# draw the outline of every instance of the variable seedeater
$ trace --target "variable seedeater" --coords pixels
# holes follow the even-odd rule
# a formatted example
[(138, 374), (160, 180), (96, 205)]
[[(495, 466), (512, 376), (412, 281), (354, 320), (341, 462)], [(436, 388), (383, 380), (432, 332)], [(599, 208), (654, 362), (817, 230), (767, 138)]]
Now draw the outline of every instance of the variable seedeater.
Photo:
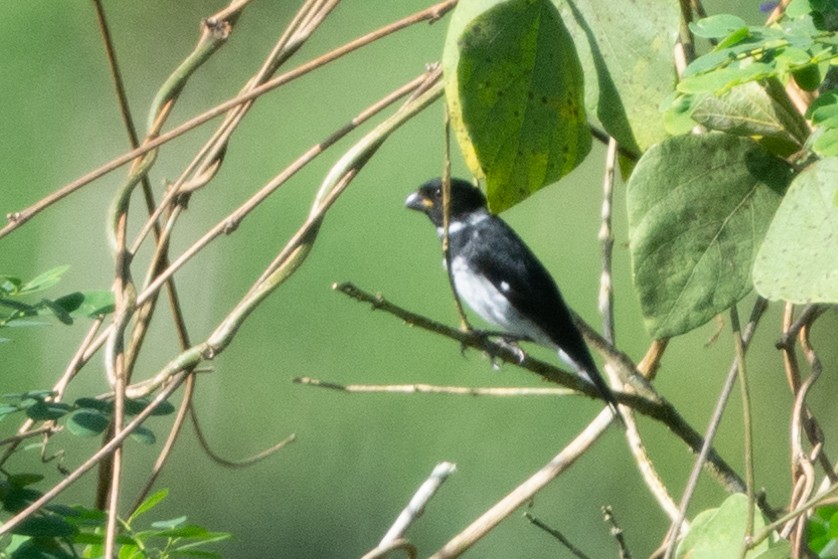
[[(620, 419), (614, 396), (601, 375), (551, 275), (528, 247), (508, 224), (488, 211), (485, 197), (480, 190), (464, 180), (451, 179), (448, 232), (451, 273), (458, 296), (482, 318), (516, 339), (525, 339), (557, 351), (560, 358), (594, 386)], [(439, 238), (443, 237), (443, 196), (441, 179), (433, 179), (424, 184), (407, 198), (406, 207), (425, 213), (436, 227)]]

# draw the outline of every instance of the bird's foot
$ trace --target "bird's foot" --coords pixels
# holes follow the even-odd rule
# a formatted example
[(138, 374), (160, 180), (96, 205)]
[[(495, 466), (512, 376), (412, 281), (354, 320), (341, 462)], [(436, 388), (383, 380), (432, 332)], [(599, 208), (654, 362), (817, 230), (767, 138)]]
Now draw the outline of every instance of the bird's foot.
[[(472, 329), (468, 333), (484, 341), (491, 341), (514, 354), (519, 364), (525, 360), (526, 354), (522, 348), (517, 343), (527, 338), (512, 335), (503, 332)], [(499, 370), (500, 366), (495, 356), (485, 349), (483, 350), (489, 355), (493, 369)], [(461, 353), (465, 354), (466, 345), (461, 343)]]

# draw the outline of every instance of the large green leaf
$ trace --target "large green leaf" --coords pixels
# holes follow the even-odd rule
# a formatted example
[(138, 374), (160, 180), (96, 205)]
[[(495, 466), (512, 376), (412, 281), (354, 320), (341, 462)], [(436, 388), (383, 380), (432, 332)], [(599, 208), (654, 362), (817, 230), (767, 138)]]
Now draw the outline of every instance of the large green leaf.
[(835, 198), (838, 193), (838, 157), (831, 157), (817, 162), (798, 175), (792, 183), (777, 212), (755, 261), (753, 274), (755, 287), (760, 294), (769, 299), (789, 301), (795, 303), (824, 302), (838, 303), (838, 208), (835, 203)]
[[(729, 496), (719, 508), (706, 510), (698, 514), (693, 521), (690, 529), (680, 544), (676, 553), (677, 559), (713, 559), (733, 557), (739, 557), (743, 548), (748, 512), (748, 500), (744, 494), (739, 493)], [(765, 540), (745, 554), (746, 559), (763, 559), (788, 557), (788, 542), (783, 540), (776, 542)], [(754, 530), (759, 532), (766, 524), (761, 514), (756, 513), (754, 520)]]
[(673, 55), (680, 19), (679, 3), (666, 0), (635, 0), (631, 2), (617, 2), (601, 0), (555, 0), (573, 38), (584, 70), (586, 107), (590, 118), (594, 120), (624, 147), (639, 153), (667, 137), (659, 105), (675, 90), (675, 80)]
[(627, 201), (633, 276), (648, 331), (656, 338), (675, 336), (692, 330), (731, 306), (751, 289), (750, 271), (757, 251), (791, 176), (791, 170), (785, 162), (773, 156), (752, 140), (716, 133), (699, 136), (674, 137), (651, 148), (640, 160), (628, 184)]
[(452, 17), (443, 57), (446, 97), (453, 127), (467, 162), (475, 176), (485, 177), (489, 204), (495, 213), (510, 207), (539, 189), (558, 180), (579, 164), (590, 150), (591, 136), (585, 113), (582, 70), (572, 40), (555, 7), (549, 0), (473, 0), (460, 3)]

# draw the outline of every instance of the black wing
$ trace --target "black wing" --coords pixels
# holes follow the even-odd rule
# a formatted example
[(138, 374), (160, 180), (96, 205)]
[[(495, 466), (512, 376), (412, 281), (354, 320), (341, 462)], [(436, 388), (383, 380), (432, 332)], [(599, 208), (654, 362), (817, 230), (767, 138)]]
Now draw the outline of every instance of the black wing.
[(473, 236), (461, 250), (466, 253), (469, 261), (499, 290), (506, 295), (512, 306), (538, 326), (553, 343), (565, 351), (583, 369), (596, 368), (580, 333), (574, 324), (568, 309), (554, 280), (543, 265), (514, 231), (501, 219), (494, 216), (474, 226)]
[(571, 359), (583, 375), (591, 382), (613, 410), (616, 416), (622, 420), (616, 406), (617, 402), (607, 384), (602, 377), (551, 275), (518, 235), (500, 218), (493, 216), (475, 226), (470, 237), (464, 240), (464, 245), (457, 248), (491, 283), (494, 287), (506, 295), (511, 305), (523, 315), (529, 318), (557, 346)]

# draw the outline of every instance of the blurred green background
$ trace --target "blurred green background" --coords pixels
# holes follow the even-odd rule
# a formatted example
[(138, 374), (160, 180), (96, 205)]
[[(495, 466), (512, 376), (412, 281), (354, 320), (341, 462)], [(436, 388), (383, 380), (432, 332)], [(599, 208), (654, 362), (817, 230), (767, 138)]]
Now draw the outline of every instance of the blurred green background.
[[(270, 459), (243, 470), (222, 469), (203, 454), (188, 426), (157, 486), (172, 488), (159, 518), (189, 515), (191, 521), (235, 536), (217, 547), (227, 557), (356, 557), (373, 548), (436, 462), (453, 461), (458, 469), (407, 536), (428, 555), (551, 458), (595, 415), (601, 405), (585, 398), (482, 398), (422, 395), (349, 395), (291, 384), (292, 377), (309, 376), (341, 383), (425, 383), (472, 386), (544, 386), (533, 374), (507, 366), (496, 372), (485, 357), (471, 350), (463, 358), (456, 343), (413, 329), (330, 290), (331, 282), (348, 280), (434, 319), (457, 324), (434, 232), (425, 218), (402, 209), (408, 192), (442, 170), (442, 106), (439, 102), (392, 137), (334, 207), (305, 266), (262, 305), (198, 384), (196, 406), (214, 450), (228, 459), (244, 458), (294, 433), (299, 440)], [(30, 0), (0, 6), (0, 213), (17, 211), (126, 150), (126, 142), (91, 3)], [(176, 234), (172, 254), (180, 252), (303, 152), (373, 102), (440, 58), (447, 20), (421, 24), (384, 39), (260, 99), (233, 138), (219, 177), (193, 198)], [(363, 131), (341, 142), (270, 198), (233, 235), (219, 239), (176, 276), (193, 341), (203, 339), (243, 294), (304, 219), (314, 193), (329, 168)], [(662, 539), (668, 523), (642, 482), (621, 434), (613, 428), (578, 464), (535, 498), (530, 511), (562, 532), (592, 557), (614, 556), (615, 547), (599, 508), (610, 503), (636, 557), (648, 555)], [(600, 146), (570, 177), (504, 214), (555, 275), (572, 307), (598, 326), (599, 220), (603, 150)], [(73, 266), (56, 291), (110, 288), (113, 265), (105, 234), (105, 213), (126, 172), (121, 170), (96, 181), (0, 242), (0, 272), (27, 278), (62, 263)], [(222, 1), (107, 2), (106, 9), (138, 128), (158, 87), (195, 45), (200, 20), (225, 6)], [(170, 127), (234, 95), (257, 69), (300, 2), (256, 2), (246, 9), (229, 42), (189, 83), (170, 121)], [(773, 343), (779, 330), (779, 310), (771, 309), (754, 344), (750, 364), (755, 411), (757, 482), (776, 506), (788, 495), (788, 415), (791, 403)], [(656, 385), (698, 430), (704, 428), (733, 354), (727, 325), (716, 343), (705, 345), (720, 325), (710, 324), (671, 343)], [(86, 331), (84, 324), (12, 331), (13, 342), (0, 346), (0, 393), (45, 388), (53, 384)], [(387, 2), (344, 1), (286, 69), (427, 5), (400, 0)], [(639, 361), (648, 343), (631, 286), (622, 185), (616, 191), (614, 269), (618, 346)], [(568, 552), (516, 513), (470, 552), (475, 557), (566, 557)], [(670, 489), (679, 496), (692, 461), (685, 447), (656, 423), (640, 420), (649, 451)], [(214, 128), (210, 123), (165, 147), (150, 175), (159, 195), (164, 179), (173, 180)], [(162, 306), (137, 371), (148, 376), (177, 353), (173, 335)], [(717, 448), (736, 468), (742, 464), (741, 406), (732, 402)], [(159, 447), (128, 443), (127, 495), (141, 486)], [(103, 391), (101, 357), (74, 383), (70, 398)], [(64, 465), (72, 468), (93, 450), (97, 442), (59, 436), (55, 447), (69, 441)], [(715, 481), (704, 477), (691, 512), (719, 504), (723, 493)], [(757, 24), (763, 17), (755, 1), (706, 3), (711, 11), (720, 5)], [(75, 487), (60, 500), (91, 505), (93, 479)], [(827, 378), (811, 399), (814, 408), (826, 411), (835, 382)], [(832, 338), (816, 336), (815, 342), (831, 342), (824, 358), (835, 357)], [(167, 420), (155, 419), (152, 425), (162, 439)], [(744, 318), (754, 298), (739, 306)], [(458, 158), (454, 173), (465, 173)], [(8, 421), (2, 435), (17, 427)]]

